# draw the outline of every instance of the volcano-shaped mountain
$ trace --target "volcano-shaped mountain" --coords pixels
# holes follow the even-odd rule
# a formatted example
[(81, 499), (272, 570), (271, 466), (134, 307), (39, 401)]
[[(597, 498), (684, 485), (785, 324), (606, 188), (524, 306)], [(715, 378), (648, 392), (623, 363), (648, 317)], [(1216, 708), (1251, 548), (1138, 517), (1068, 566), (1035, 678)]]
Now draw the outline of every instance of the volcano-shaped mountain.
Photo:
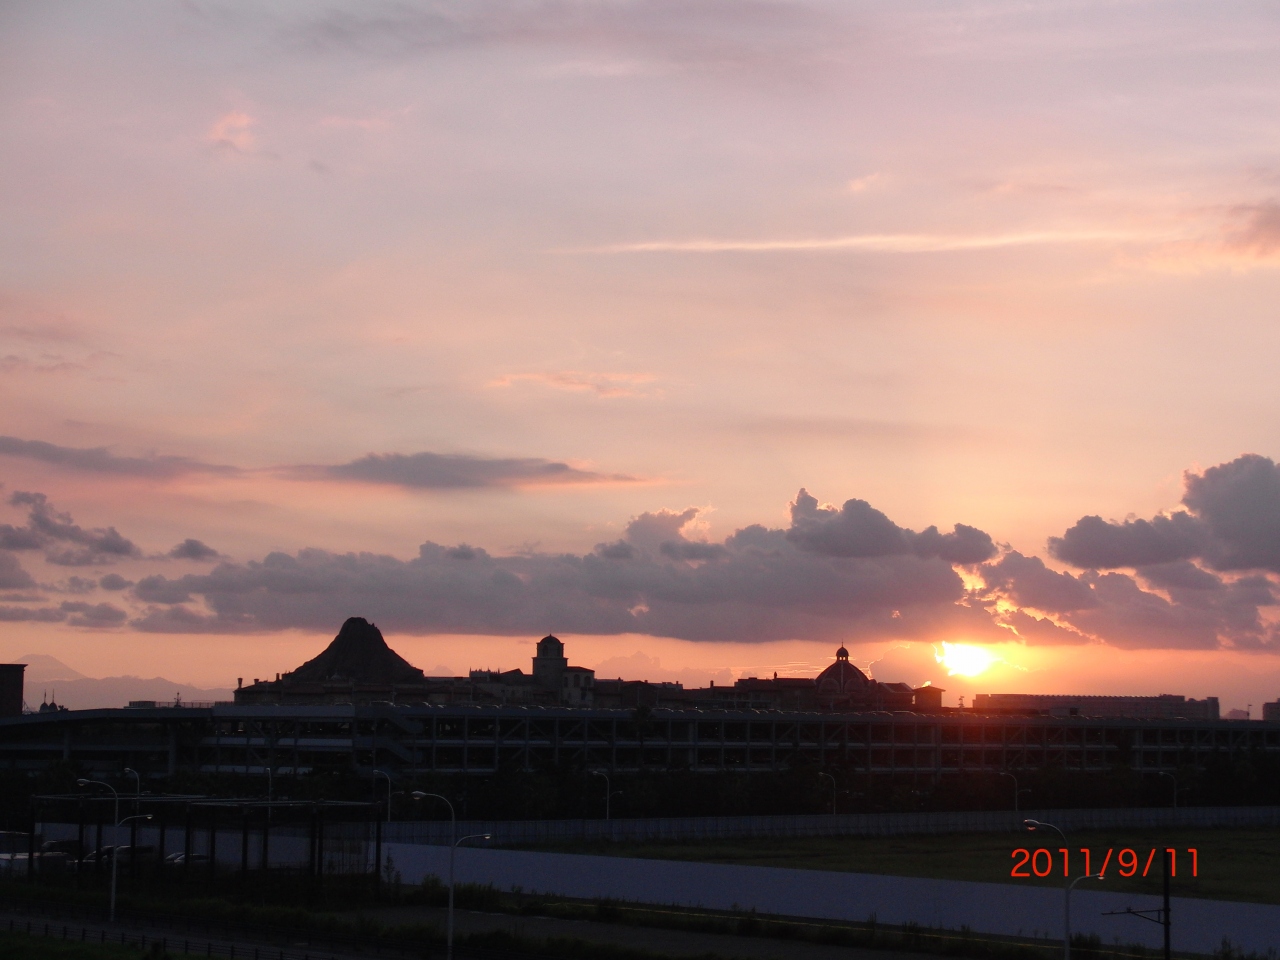
[(358, 684), (420, 684), (425, 681), (422, 669), (414, 667), (389, 647), (377, 627), (361, 617), (351, 617), (344, 622), (338, 634), (324, 651), (285, 676), (290, 683), (323, 683), (346, 682)]

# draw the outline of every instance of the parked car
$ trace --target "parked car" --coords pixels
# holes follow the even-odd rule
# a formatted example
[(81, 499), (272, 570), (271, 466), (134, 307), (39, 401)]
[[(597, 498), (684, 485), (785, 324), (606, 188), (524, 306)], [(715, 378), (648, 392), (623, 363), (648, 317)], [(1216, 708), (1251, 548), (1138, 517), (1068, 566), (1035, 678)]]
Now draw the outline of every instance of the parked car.
[(164, 862), (169, 865), (181, 866), (187, 863), (195, 864), (200, 863), (208, 863), (209, 859), (207, 855), (195, 853), (188, 855), (182, 852), (177, 852), (167, 856)]
[(139, 845), (135, 847), (130, 845), (120, 845), (114, 848), (114, 856), (118, 856), (123, 864), (127, 864), (136, 859), (141, 862), (155, 858), (157, 852), (155, 847), (150, 845)]
[(43, 843), (40, 848), (40, 853), (65, 853), (78, 858), (81, 852), (81, 845), (79, 841), (75, 839), (65, 839), (63, 840), (50, 840)]
[(112, 858), (115, 847), (108, 845), (89, 852), (82, 858), (82, 862), (87, 864), (104, 863), (109, 863)]

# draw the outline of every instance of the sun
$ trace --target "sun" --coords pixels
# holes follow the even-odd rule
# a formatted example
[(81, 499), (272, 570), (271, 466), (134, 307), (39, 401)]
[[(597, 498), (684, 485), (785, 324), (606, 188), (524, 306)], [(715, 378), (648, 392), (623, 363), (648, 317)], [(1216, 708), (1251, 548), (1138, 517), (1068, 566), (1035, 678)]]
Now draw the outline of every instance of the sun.
[(955, 644), (942, 642), (943, 655), (936, 659), (945, 666), (949, 675), (959, 675), (967, 677), (973, 677), (985, 672), (999, 659), (985, 647), (967, 644)]

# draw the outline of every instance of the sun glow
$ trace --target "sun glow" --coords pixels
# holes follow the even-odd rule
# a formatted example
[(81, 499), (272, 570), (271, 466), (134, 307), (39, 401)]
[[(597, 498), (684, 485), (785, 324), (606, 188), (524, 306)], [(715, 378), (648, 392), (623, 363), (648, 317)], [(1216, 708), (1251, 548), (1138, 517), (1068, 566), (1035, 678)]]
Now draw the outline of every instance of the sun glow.
[(937, 659), (947, 670), (949, 675), (959, 675), (967, 677), (974, 677), (984, 672), (994, 664), (998, 658), (985, 647), (966, 644), (955, 644), (942, 642), (943, 653)]

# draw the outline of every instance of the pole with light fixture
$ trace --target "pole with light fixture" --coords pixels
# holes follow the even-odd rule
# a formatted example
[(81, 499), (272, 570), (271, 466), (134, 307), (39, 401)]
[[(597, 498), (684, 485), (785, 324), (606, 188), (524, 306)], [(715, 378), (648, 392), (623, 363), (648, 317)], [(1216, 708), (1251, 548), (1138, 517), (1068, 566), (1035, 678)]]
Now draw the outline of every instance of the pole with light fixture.
[[(118, 840), (119, 829), (124, 823), (136, 820), (148, 821), (153, 819), (152, 814), (130, 816), (122, 819), (119, 816), (119, 796), (115, 788), (105, 782), (85, 779), (77, 779), (77, 786), (83, 788), (91, 785), (104, 786), (113, 793), (115, 815), (114, 820), (113, 839)], [(110, 887), (109, 916), (109, 922), (115, 922), (118, 881), (119, 849), (120, 844), (116, 843), (112, 850), (112, 867)], [(136, 855), (136, 851), (131, 850), (131, 856)]]

